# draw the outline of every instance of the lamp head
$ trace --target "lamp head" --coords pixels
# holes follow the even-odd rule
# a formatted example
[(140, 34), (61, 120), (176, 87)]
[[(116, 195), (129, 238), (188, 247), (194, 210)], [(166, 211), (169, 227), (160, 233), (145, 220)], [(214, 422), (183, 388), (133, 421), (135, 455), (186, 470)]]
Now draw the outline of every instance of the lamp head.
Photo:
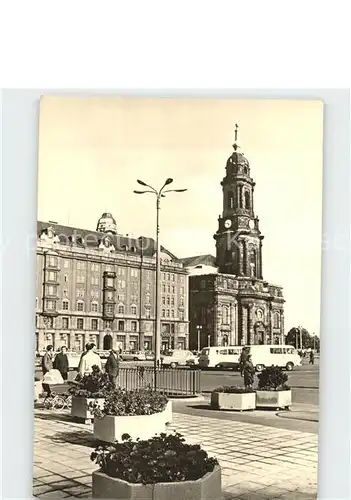
[(137, 194), (143, 194), (146, 192), (144, 191), (134, 190), (133, 192)]
[(141, 185), (146, 186), (147, 186), (147, 184), (141, 180), (138, 179), (137, 182), (138, 183)]
[(171, 178), (167, 178), (166, 182), (165, 180), (165, 185), (168, 185), (172, 183), (173, 181), (173, 179)]

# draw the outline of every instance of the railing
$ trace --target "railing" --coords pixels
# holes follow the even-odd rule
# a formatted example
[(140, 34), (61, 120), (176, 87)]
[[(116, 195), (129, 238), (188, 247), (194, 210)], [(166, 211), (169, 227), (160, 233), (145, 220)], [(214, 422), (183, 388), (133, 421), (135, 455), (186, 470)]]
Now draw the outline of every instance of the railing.
[(161, 368), (156, 371), (156, 385), (155, 382), (155, 372), (152, 367), (140, 367), (132, 368), (120, 368), (117, 383), (120, 387), (129, 390), (145, 388), (151, 387), (152, 388), (156, 387), (157, 390), (169, 396), (180, 397), (189, 397), (198, 395), (200, 392), (200, 370), (180, 369), (165, 369)]

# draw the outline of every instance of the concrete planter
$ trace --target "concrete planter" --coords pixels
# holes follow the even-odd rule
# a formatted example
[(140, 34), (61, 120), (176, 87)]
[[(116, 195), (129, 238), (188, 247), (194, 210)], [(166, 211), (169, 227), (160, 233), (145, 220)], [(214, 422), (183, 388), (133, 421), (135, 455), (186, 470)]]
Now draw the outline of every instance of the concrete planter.
[(101, 441), (113, 443), (117, 440), (121, 442), (123, 433), (129, 434), (133, 440), (139, 439), (144, 440), (150, 439), (157, 434), (166, 432), (166, 423), (169, 419), (169, 407), (167, 407), (161, 412), (149, 415), (115, 416), (106, 415), (102, 418), (95, 418), (93, 431), (95, 438)]
[(240, 411), (247, 410), (251, 410), (255, 409), (256, 405), (256, 393), (231, 393), (215, 392), (215, 391), (211, 393), (211, 407), (216, 409), (223, 410), (235, 410)]
[(266, 391), (256, 390), (256, 408), (274, 408), (278, 409), (282, 408), (286, 408), (288, 409), (291, 405), (292, 401), (292, 397), (291, 390), (277, 391)]
[(94, 417), (92, 413), (90, 412), (89, 407), (90, 404), (96, 402), (102, 408), (104, 403), (104, 398), (95, 399), (93, 398), (77, 397), (72, 397), (71, 415), (76, 418), (82, 420), (86, 423), (91, 423)]
[(115, 478), (108, 476), (99, 470), (92, 474), (92, 498), (128, 500), (219, 500), (222, 498), (221, 493), (221, 470), (218, 465), (211, 473), (206, 474), (203, 478), (193, 481), (166, 483), (160, 483), (148, 485), (134, 484)]
[(43, 392), (42, 383), (41, 381), (35, 381), (34, 388), (34, 402), (36, 402), (38, 401), (40, 396)]
[(165, 418), (165, 422), (166, 424), (170, 424), (172, 421), (172, 401), (168, 401), (164, 412)]

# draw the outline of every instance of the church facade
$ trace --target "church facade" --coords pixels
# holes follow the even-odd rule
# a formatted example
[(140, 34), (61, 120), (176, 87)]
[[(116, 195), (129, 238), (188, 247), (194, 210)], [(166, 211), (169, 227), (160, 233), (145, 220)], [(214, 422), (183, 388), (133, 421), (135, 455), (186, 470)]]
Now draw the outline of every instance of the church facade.
[(218, 219), (218, 227), (214, 237), (216, 244), (216, 257), (214, 261), (212, 271), (202, 274), (194, 270), (200, 266), (191, 267), (191, 259), (183, 259), (189, 274), (189, 322), (190, 348), (196, 349), (211, 345), (279, 344), (284, 342), (284, 300), (282, 287), (271, 284), (263, 278), (262, 242), (264, 237), (261, 232), (258, 218), (254, 210), (254, 193), (255, 183), (251, 175), (250, 163), (238, 149), (236, 129), (234, 151), (227, 161), (225, 175), (221, 183), (223, 192), (223, 204), (222, 213)]

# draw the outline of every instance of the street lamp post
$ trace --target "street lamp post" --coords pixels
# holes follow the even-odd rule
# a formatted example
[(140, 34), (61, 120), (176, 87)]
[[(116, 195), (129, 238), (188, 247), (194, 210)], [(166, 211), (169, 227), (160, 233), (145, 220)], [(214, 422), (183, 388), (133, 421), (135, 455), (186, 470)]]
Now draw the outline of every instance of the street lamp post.
[(198, 325), (196, 326), (197, 332), (197, 348), (198, 352), (200, 352), (201, 344), (201, 335), (202, 325)]
[(154, 362), (155, 378), (154, 376), (155, 390), (157, 385), (156, 378), (156, 372), (160, 364), (160, 349), (161, 339), (160, 335), (161, 329), (160, 300), (161, 265), (160, 258), (160, 237), (159, 239), (160, 229), (159, 221), (160, 203), (161, 197), (165, 197), (165, 193), (172, 192), (185, 192), (187, 189), (180, 189), (164, 190), (165, 187), (173, 182), (173, 178), (167, 178), (161, 189), (157, 190), (143, 181), (141, 180), (137, 180), (138, 183), (148, 189), (141, 191), (135, 189), (133, 193), (140, 194), (150, 193), (156, 195), (156, 283), (155, 306), (155, 324), (154, 345), (155, 353)]
[(300, 338), (300, 347), (301, 351), (303, 349), (302, 334), (302, 326), (297, 327), (299, 328)]

